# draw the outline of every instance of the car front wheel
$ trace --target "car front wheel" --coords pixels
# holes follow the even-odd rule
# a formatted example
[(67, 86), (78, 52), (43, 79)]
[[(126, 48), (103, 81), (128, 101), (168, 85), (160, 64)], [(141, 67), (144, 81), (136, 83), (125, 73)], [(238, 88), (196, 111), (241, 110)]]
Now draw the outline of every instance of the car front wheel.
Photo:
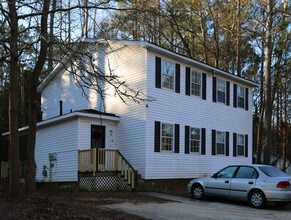
[(192, 186), (191, 193), (193, 198), (197, 200), (200, 200), (204, 198), (204, 192), (203, 187), (199, 184), (195, 184)]
[(266, 200), (265, 196), (263, 192), (258, 190), (254, 190), (256, 191), (252, 191), (249, 196), (249, 201), (251, 205), (255, 208), (263, 208), (266, 204)]

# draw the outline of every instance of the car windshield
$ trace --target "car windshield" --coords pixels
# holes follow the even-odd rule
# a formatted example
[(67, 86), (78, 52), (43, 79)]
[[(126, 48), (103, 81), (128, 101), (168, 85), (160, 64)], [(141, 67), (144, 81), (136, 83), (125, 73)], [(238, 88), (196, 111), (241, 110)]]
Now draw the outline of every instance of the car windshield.
[(291, 177), (288, 174), (274, 167), (270, 166), (262, 166), (258, 168), (268, 176), (271, 177)]

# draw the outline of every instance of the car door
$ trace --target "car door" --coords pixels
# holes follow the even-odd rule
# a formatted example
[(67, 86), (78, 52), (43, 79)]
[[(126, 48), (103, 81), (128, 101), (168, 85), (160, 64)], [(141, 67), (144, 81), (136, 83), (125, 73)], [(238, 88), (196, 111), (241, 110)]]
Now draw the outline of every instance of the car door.
[(247, 199), (247, 195), (250, 189), (254, 187), (256, 183), (256, 181), (258, 177), (258, 172), (253, 167), (249, 166), (240, 166), (234, 177), (233, 177), (231, 182), (230, 185), (230, 197), (233, 197), (241, 199)]
[(212, 176), (208, 182), (206, 189), (206, 194), (218, 196), (222, 196), (227, 197), (229, 196), (230, 184), (231, 180), (235, 173), (238, 167), (236, 166), (230, 166), (223, 169), (217, 173)]

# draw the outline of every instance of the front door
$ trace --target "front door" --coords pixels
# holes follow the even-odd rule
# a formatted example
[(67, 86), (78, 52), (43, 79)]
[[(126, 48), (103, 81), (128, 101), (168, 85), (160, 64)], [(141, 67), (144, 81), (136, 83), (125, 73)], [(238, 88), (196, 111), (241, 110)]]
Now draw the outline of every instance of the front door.
[(105, 148), (105, 126), (95, 125), (91, 125), (91, 149), (94, 148)]

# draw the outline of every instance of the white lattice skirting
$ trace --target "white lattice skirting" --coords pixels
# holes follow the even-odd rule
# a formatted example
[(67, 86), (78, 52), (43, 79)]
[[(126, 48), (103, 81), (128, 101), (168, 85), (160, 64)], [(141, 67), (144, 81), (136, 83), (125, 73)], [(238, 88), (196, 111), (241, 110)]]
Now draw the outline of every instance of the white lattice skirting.
[(79, 180), (79, 187), (82, 189), (93, 191), (101, 191), (120, 190), (130, 190), (130, 188), (128, 184), (124, 180), (119, 173), (117, 176), (108, 176), (88, 177), (80, 177)]

